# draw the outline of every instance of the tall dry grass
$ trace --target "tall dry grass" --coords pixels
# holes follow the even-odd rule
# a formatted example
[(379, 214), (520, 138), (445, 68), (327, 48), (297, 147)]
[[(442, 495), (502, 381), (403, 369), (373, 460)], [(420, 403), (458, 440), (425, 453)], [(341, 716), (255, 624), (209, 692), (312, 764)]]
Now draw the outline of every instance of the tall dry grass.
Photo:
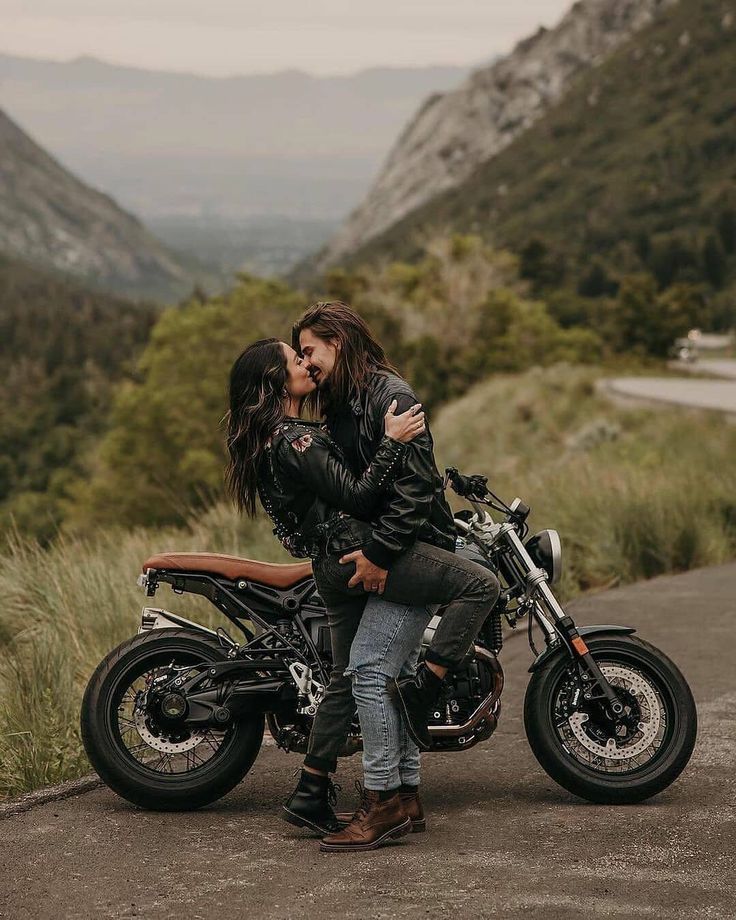
[(554, 527), (562, 536), (564, 576), (558, 592), (564, 600), (579, 593), (733, 559), (736, 555), (736, 427), (719, 414), (676, 409), (621, 409), (596, 393), (595, 382), (602, 372), (588, 368), (561, 366), (485, 382), (439, 414), (436, 424), (439, 460), (469, 472), (484, 472), (494, 490), (507, 501), (519, 494), (532, 508), (531, 529)]
[(272, 535), (267, 520), (245, 521), (223, 506), (211, 510), (187, 530), (155, 532), (144, 531), (105, 531), (91, 539), (62, 537), (48, 550), (18, 536), (11, 536), (0, 560), (0, 795), (13, 794), (73, 777), (89, 770), (79, 736), (79, 707), (84, 686), (99, 661), (115, 646), (136, 632), (142, 605), (166, 606), (208, 624), (229, 625), (205, 599), (174, 595), (165, 587), (155, 599), (146, 599), (135, 583), (143, 561), (154, 552), (168, 550), (226, 552), (279, 562), (288, 558)]
[[(669, 409), (623, 410), (597, 395), (594, 384), (601, 371), (577, 367), (560, 366), (486, 381), (440, 412), (433, 422), (439, 464), (486, 474), (494, 490), (507, 500), (518, 494), (532, 506), (531, 528), (553, 527), (561, 531), (565, 571), (559, 592), (562, 598), (663, 573), (723, 562), (736, 556), (736, 428), (717, 416)], [(76, 776), (88, 769), (80, 744), (77, 715), (84, 686), (99, 660), (115, 645), (135, 632), (141, 607), (147, 602), (134, 583), (142, 561), (153, 552), (165, 550), (226, 552), (276, 561), (289, 559), (272, 536), (267, 520), (246, 521), (221, 505), (179, 531), (103, 531), (91, 538), (61, 537), (49, 550), (15, 536), (0, 555), (0, 795), (13, 794)], [(209, 623), (225, 622), (203, 599), (174, 596), (165, 586), (153, 602)]]

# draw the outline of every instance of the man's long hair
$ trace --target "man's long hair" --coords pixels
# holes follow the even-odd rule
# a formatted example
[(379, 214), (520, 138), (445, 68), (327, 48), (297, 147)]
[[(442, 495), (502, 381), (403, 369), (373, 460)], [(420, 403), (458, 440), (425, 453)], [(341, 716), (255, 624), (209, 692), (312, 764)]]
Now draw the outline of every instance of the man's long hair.
[(301, 332), (307, 328), (315, 335), (338, 346), (334, 369), (321, 389), (306, 397), (310, 408), (318, 416), (344, 406), (363, 390), (371, 373), (376, 370), (399, 373), (386, 356), (383, 348), (373, 336), (367, 324), (358, 313), (345, 303), (337, 301), (315, 303), (309, 306), (301, 318), (294, 325), (292, 331), (292, 344), (297, 353), (301, 354), (299, 338)]
[(229, 458), (226, 474), (227, 489), (239, 509), (251, 516), (255, 515), (259, 466), (270, 438), (284, 417), (283, 399), (287, 378), (287, 362), (280, 341), (274, 337), (255, 341), (245, 349), (232, 366), (229, 387), (229, 410), (226, 416), (227, 430), (226, 442)]

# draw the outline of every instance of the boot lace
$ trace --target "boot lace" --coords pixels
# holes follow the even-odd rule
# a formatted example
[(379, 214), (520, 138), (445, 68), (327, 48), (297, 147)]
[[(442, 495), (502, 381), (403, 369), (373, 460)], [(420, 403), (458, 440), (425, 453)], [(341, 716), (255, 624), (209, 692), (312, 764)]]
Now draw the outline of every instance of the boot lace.
[(335, 783), (330, 779), (328, 779), (327, 790), (327, 797), (329, 805), (334, 808), (337, 804), (338, 793), (342, 791), (342, 788), (339, 784)]
[(354, 815), (353, 820), (354, 820), (360, 816), (363, 817), (367, 814), (370, 809), (369, 796), (369, 790), (365, 789), (360, 782), (356, 780), (354, 783), (355, 788), (359, 796), (359, 803)]

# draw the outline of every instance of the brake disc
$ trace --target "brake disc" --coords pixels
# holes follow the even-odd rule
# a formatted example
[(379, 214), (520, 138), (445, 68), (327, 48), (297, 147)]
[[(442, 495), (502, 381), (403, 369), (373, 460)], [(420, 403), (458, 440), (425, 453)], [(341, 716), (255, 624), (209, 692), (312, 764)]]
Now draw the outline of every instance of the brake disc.
[(192, 749), (203, 740), (205, 730), (190, 731), (188, 738), (180, 741), (173, 741), (165, 734), (156, 735), (148, 726), (146, 712), (140, 709), (136, 709), (133, 718), (136, 728), (142, 740), (157, 751), (173, 754), (184, 753)]
[(661, 707), (654, 687), (637, 672), (621, 666), (603, 664), (601, 670), (609, 682), (613, 682), (636, 698), (640, 711), (641, 719), (638, 723), (636, 733), (625, 739), (609, 738), (605, 745), (598, 742), (585, 727), (591, 718), (585, 712), (575, 712), (568, 719), (569, 726), (576, 738), (585, 749), (599, 757), (616, 761), (628, 760), (641, 754), (653, 743), (657, 736), (661, 725)]

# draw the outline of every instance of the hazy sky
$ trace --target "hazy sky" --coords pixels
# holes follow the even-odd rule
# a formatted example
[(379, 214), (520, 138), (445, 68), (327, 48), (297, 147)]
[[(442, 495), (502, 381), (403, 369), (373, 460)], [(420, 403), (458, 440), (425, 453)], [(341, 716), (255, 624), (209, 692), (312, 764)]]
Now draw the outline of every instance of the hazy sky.
[(341, 0), (32, 0), (0, 0), (0, 51), (26, 56), (64, 60), (85, 54), (132, 66), (220, 75), (296, 68), (315, 73), (344, 73), (376, 65), (474, 64), (511, 49), (514, 43), (541, 25), (553, 26), (571, 4), (571, 0)]

